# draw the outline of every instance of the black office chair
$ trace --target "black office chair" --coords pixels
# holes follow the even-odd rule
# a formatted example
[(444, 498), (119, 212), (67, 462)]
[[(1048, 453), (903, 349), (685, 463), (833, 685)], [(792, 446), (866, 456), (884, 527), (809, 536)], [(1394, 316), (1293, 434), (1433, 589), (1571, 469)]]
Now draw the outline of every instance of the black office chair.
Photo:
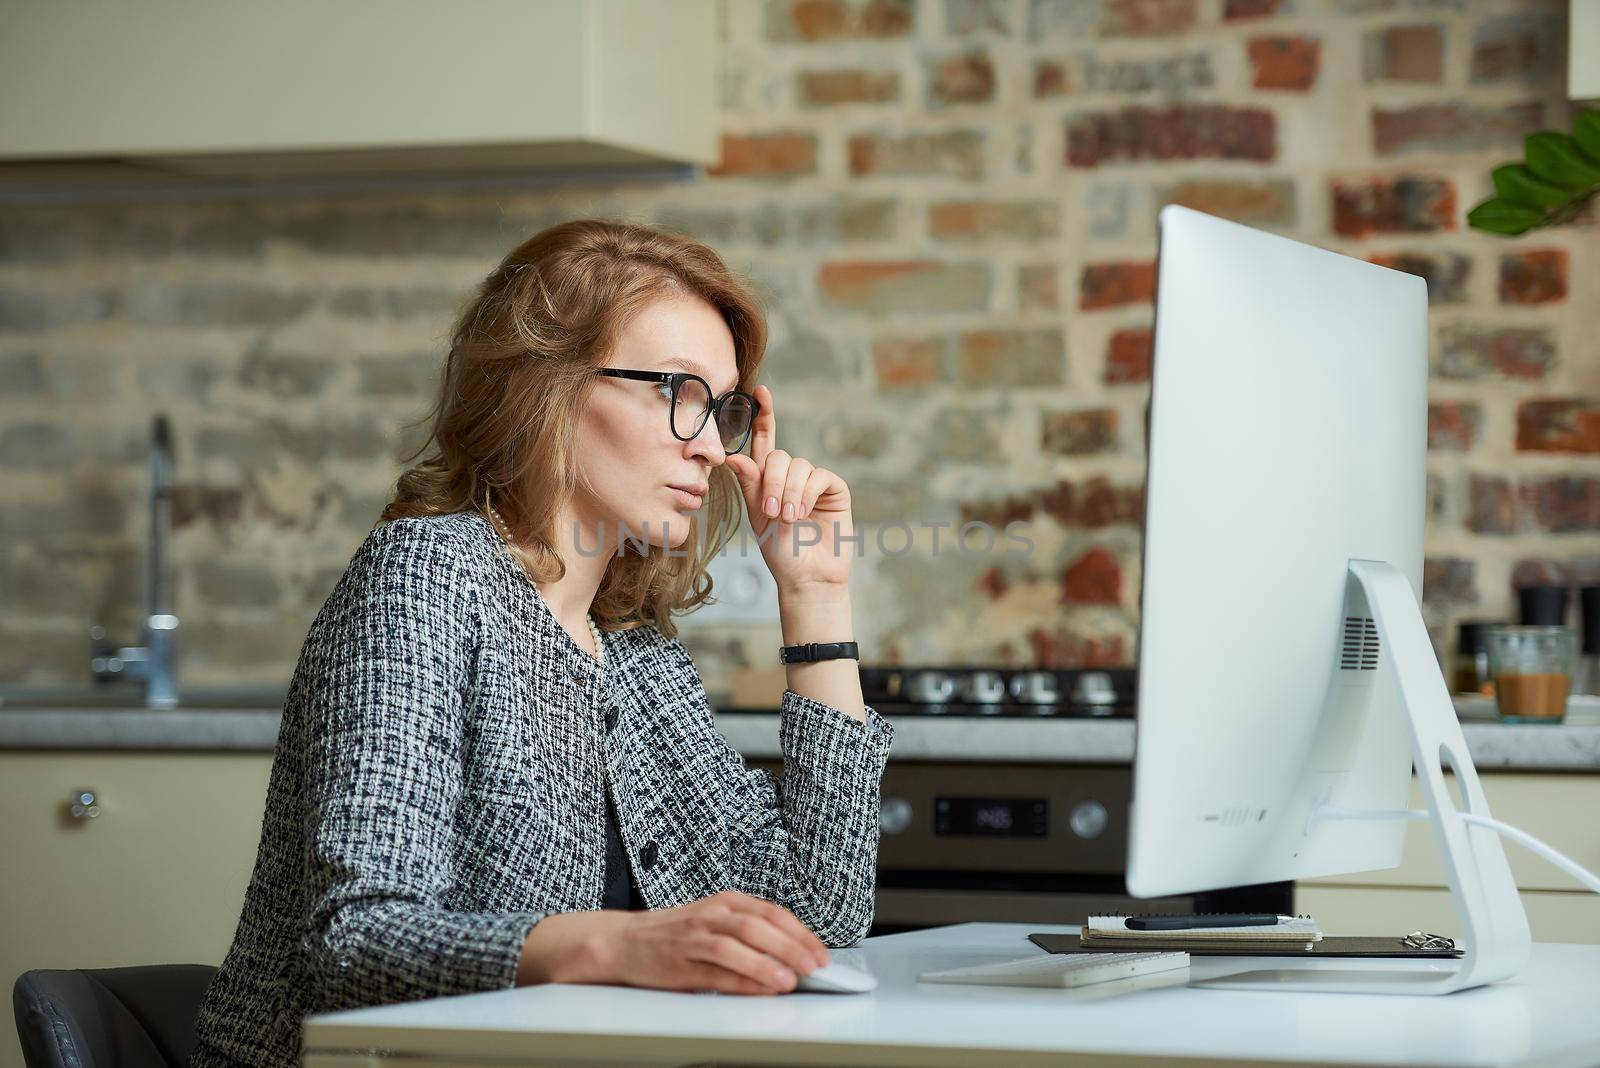
[(195, 1042), (195, 1022), (203, 995), (218, 969), (212, 965), (178, 964), (97, 969), (37, 969), (24, 972), (14, 983), (13, 1000), (16, 1023), (27, 1068), (184, 1068)]

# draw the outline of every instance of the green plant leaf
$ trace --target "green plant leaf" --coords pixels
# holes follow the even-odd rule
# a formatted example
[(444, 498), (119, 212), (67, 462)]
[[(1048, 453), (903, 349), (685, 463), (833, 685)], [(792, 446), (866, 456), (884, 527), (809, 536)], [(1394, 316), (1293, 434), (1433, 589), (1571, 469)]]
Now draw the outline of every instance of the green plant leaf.
[(1541, 210), (1510, 202), (1502, 198), (1497, 197), (1486, 200), (1474, 207), (1466, 216), (1470, 227), (1488, 232), (1506, 235), (1518, 235), (1538, 225), (1545, 215)]
[(1575, 123), (1575, 137), (1582, 149), (1594, 159), (1600, 160), (1600, 110), (1592, 110), (1579, 115)]
[(1540, 131), (1527, 136), (1525, 140), (1525, 153), (1528, 166), (1535, 176), (1573, 192), (1586, 192), (1600, 182), (1600, 165), (1584, 153), (1575, 137), (1552, 131)]
[(1540, 179), (1523, 163), (1501, 165), (1492, 172), (1493, 184), (1499, 198), (1515, 204), (1539, 209), (1542, 211), (1566, 205), (1572, 198), (1571, 194), (1563, 188)]

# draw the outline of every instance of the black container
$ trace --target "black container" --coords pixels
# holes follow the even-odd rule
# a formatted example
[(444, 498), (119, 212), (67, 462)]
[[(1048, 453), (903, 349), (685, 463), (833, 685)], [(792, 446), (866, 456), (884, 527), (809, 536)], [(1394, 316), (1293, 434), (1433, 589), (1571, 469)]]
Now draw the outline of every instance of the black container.
[(1600, 654), (1600, 585), (1580, 587), (1580, 607), (1582, 627), (1582, 651), (1585, 655)]
[(1504, 621), (1473, 620), (1459, 622), (1458, 645), (1453, 685), (1455, 692), (1493, 696), (1492, 683), (1488, 667), (1487, 644), (1487, 632), (1490, 627), (1504, 625)]
[(1541, 585), (1524, 587), (1519, 590), (1520, 622), (1526, 626), (1535, 625), (1560, 626), (1565, 625), (1569, 598), (1569, 587), (1562, 585)]

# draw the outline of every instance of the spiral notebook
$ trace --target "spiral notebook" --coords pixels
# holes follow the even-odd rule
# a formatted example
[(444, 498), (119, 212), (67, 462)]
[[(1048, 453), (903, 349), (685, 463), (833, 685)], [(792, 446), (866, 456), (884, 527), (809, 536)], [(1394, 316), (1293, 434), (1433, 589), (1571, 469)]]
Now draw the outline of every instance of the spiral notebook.
[[(1297, 946), (1305, 948), (1322, 939), (1323, 935), (1314, 918), (1304, 913), (1288, 923), (1254, 926), (1198, 927), (1175, 930), (1132, 930), (1123, 923), (1130, 915), (1152, 916), (1165, 918), (1174, 914), (1153, 914), (1103, 913), (1089, 915), (1080, 935), (1083, 946), (1147, 947), (1159, 943), (1162, 949), (1203, 948), (1216, 945), (1243, 946)], [(1193, 918), (1235, 915), (1223, 913), (1193, 913)]]

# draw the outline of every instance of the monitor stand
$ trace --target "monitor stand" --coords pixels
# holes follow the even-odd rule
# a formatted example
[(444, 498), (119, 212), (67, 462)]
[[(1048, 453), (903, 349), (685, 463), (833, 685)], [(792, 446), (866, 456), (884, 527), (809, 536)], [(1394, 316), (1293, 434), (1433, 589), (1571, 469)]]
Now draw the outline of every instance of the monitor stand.
[[(1195, 981), (1192, 986), (1208, 988), (1292, 990), (1386, 994), (1443, 994), (1514, 977), (1531, 955), (1531, 939), (1527, 918), (1496, 830), (1464, 821), (1454, 806), (1444, 779), (1444, 761), (1453, 769), (1467, 813), (1489, 816), (1489, 809), (1410, 583), (1399, 569), (1389, 562), (1350, 560), (1350, 576), (1365, 595), (1399, 691), (1400, 706), (1409, 725), (1414, 764), (1443, 860), (1465, 950), (1458, 963), (1400, 961), (1375, 969), (1365, 960), (1360, 968), (1336, 969), (1326, 961), (1296, 969), (1261, 969)], [(1373, 820), (1407, 818), (1404, 812), (1323, 809), (1311, 818)]]

